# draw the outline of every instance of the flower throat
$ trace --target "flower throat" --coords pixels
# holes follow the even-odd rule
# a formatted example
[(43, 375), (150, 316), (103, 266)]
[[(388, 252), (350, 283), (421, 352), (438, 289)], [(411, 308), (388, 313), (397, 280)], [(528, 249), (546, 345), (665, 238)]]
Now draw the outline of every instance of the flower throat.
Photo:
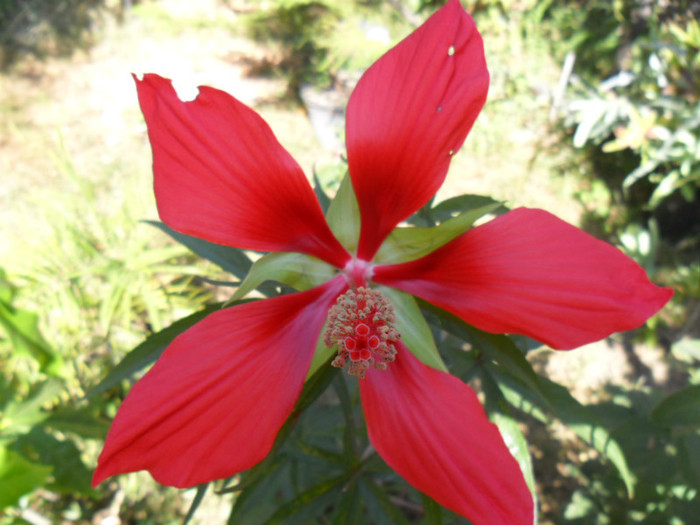
[(400, 339), (400, 333), (394, 328), (395, 318), (393, 306), (379, 291), (364, 287), (359, 287), (355, 290), (350, 290), (339, 296), (336, 303), (329, 311), (327, 327), (324, 336), (324, 342), (330, 348), (337, 345), (338, 353), (331, 366), (342, 368), (349, 364), (347, 370), (348, 374), (363, 378), (370, 367), (385, 370), (388, 363), (394, 361), (396, 354), (394, 343)]

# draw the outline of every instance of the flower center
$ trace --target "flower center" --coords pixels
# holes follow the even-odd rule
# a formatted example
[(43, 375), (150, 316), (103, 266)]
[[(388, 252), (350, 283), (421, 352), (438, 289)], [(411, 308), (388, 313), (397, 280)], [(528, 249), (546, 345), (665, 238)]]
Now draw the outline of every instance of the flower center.
[(357, 259), (353, 258), (348, 262), (343, 270), (346, 279), (349, 285), (354, 288), (366, 286), (366, 282), (373, 276), (373, 266), (371, 263), (361, 259)]
[(348, 373), (363, 378), (370, 367), (385, 370), (388, 363), (394, 361), (396, 353), (395, 343), (400, 339), (400, 333), (394, 328), (395, 318), (393, 306), (379, 291), (364, 287), (360, 287), (355, 290), (350, 290), (338, 297), (336, 304), (330, 309), (324, 339), (325, 344), (330, 348), (338, 346), (338, 356), (332, 361), (333, 366), (341, 368), (349, 365), (347, 369)]

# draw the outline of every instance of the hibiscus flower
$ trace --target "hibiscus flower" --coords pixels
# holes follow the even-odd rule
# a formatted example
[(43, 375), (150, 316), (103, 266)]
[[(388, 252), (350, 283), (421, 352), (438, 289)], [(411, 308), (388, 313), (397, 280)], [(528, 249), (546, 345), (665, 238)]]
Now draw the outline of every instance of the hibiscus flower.
[(559, 349), (572, 348), (640, 325), (666, 303), (672, 292), (652, 285), (641, 268), (616, 249), (540, 210), (516, 209), (478, 227), (459, 230), (427, 250), (411, 252), (401, 244), (407, 229), (394, 234), (396, 226), (428, 202), (443, 182), (453, 154), (460, 148), (486, 99), (489, 80), (480, 36), (471, 17), (453, 0), (379, 60), (362, 77), (348, 102), (346, 131), (348, 168), (360, 222), (336, 214), (332, 230), (303, 172), (259, 115), (223, 91), (201, 86), (195, 101), (180, 101), (170, 81), (149, 73), (136, 82), (153, 152), (154, 186), (160, 218), (174, 230), (212, 242), (243, 249), (296, 254), (315, 269), (296, 293), (239, 304), (217, 311), (176, 338), (149, 372), (131, 390), (114, 419), (93, 479), (95, 485), (112, 475), (146, 469), (162, 484), (187, 487), (235, 475), (258, 464), (269, 452), (281, 427), (291, 414), (308, 375), (320, 339), (338, 351), (333, 363), (357, 376), (370, 440), (379, 455), (414, 487), (477, 524), (533, 523), (533, 500), (520, 469), (494, 424), (490, 423), (471, 388), (445, 371), (415, 331), (413, 294), (488, 332), (524, 334)]

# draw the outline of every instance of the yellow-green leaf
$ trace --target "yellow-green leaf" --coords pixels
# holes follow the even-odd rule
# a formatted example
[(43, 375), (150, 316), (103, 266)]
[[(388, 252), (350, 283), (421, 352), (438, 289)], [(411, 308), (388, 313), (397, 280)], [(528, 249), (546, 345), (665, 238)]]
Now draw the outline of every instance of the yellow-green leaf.
[(359, 208), (349, 174), (346, 174), (340, 186), (336, 195), (330, 205), (327, 213), (326, 218), (331, 229), (343, 247), (344, 247), (352, 254), (356, 253), (359, 240), (360, 230), (360, 215)]
[(299, 253), (287, 252), (273, 253), (263, 256), (254, 263), (244, 281), (231, 298), (231, 302), (241, 299), (264, 282), (272, 280), (288, 285), (299, 291), (307, 290), (328, 281), (337, 275), (337, 270), (332, 266), (314, 257)]
[(434, 251), (460, 235), (470, 229), (476, 220), (502, 206), (500, 203), (494, 203), (464, 212), (432, 228), (418, 227), (399, 227), (392, 231), (380, 248), (373, 261), (378, 264), (395, 264), (417, 259)]
[(435, 344), (430, 328), (422, 314), (414, 298), (410, 295), (393, 288), (378, 286), (379, 291), (392, 302), (396, 317), (396, 328), (401, 334), (403, 342), (416, 357), (425, 364), (442, 371), (447, 371), (447, 367), (443, 361)]
[(324, 327), (317, 342), (317, 343), (309, 370), (307, 374), (306, 380), (310, 379), (323, 365), (327, 363), (330, 365), (329, 360), (333, 357), (337, 350), (336, 348), (330, 348), (325, 345), (323, 335), (325, 332), (325, 324)]

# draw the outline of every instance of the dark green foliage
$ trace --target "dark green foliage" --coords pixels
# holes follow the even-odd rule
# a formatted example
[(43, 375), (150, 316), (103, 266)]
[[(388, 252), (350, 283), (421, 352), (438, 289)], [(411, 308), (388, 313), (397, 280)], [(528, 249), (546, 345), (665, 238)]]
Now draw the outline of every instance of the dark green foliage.
[(588, 219), (603, 222), (609, 232), (619, 234), (635, 223), (649, 229), (648, 220), (656, 221), (663, 239), (688, 247), (697, 255), (700, 244), (700, 157), (697, 152), (700, 141), (700, 114), (697, 109), (700, 98), (700, 46), (699, 3), (690, 1), (667, 2), (578, 0), (566, 2), (552, 2), (542, 13), (542, 29), (552, 43), (552, 51), (563, 61), (566, 52), (575, 53), (575, 65), (565, 108), (565, 123), (573, 134), (574, 145), (583, 149), (590, 163), (590, 175), (604, 182), (608, 189), (612, 214), (600, 210)]
[(28, 54), (41, 58), (58, 55), (66, 55), (78, 48), (91, 44), (94, 37), (93, 30), (104, 7), (106, 0), (0, 0), (0, 67), (5, 68), (20, 56)]
[(300, 87), (307, 85), (324, 88), (340, 83), (338, 77), (341, 72), (352, 77), (368, 67), (386, 49), (386, 43), (379, 44), (366, 36), (369, 25), (373, 24), (389, 33), (392, 27), (400, 26), (406, 34), (412, 26), (421, 22), (405, 1), (382, 2), (377, 0), (355, 0), (344, 2), (335, 2), (327, 0), (275, 0), (271, 2), (257, 2), (261, 7), (248, 17), (246, 21), (249, 35), (255, 40), (270, 45), (275, 52), (262, 60), (251, 64), (251, 73), (281, 76), (288, 81), (287, 97), (300, 100)]
[(259, 74), (266, 69), (273, 74), (282, 75), (288, 78), (290, 94), (297, 95), (302, 84), (307, 83), (326, 87), (332, 80), (325, 61), (328, 51), (321, 43), (321, 39), (331, 32), (339, 17), (330, 2), (316, 1), (304, 1), (302, 2), (281, 2), (270, 10), (257, 13), (249, 23), (251, 37), (262, 42), (278, 42), (282, 44), (282, 53), (277, 61), (260, 64)]

